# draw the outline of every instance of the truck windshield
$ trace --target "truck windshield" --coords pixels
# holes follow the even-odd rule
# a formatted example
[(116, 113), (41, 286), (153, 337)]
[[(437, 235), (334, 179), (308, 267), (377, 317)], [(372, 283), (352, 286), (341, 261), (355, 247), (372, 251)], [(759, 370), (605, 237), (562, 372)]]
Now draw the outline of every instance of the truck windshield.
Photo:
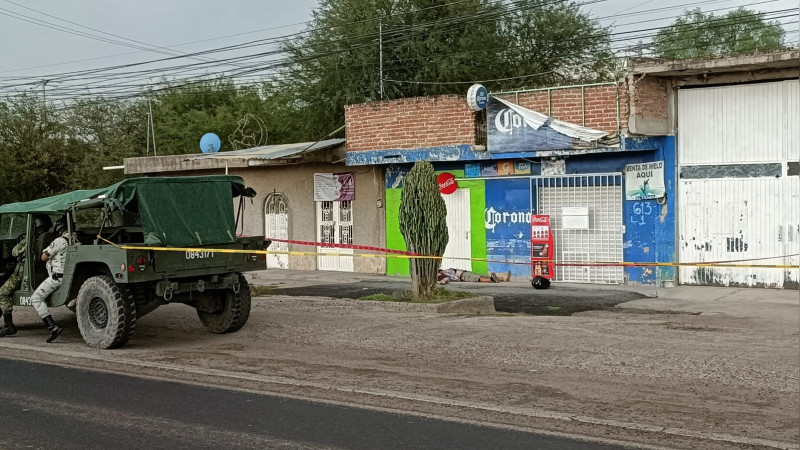
[(21, 234), (25, 233), (26, 229), (27, 217), (23, 214), (5, 214), (0, 217), (0, 240), (8, 240), (17, 239)]

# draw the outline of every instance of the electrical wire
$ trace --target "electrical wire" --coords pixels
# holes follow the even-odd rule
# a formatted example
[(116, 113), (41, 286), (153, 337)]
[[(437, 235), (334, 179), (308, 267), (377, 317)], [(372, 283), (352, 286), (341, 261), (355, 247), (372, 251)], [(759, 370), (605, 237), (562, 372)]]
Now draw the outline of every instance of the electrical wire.
[[(247, 76), (248, 73), (253, 73), (258, 71), (247, 67), (247, 69), (240, 74), (232, 74), (230, 78), (235, 78), (238, 76)], [(636, 30), (627, 32), (615, 33), (613, 34), (622, 34), (627, 33), (640, 32), (650, 30), (657, 30), (661, 28), (650, 28), (652, 29)], [(526, 75), (526, 76), (503, 78), (505, 79), (496, 79), (499, 80), (508, 80), (518, 78), (524, 78), (533, 76), (535, 75)], [(343, 51), (349, 51), (354, 50), (354, 48), (347, 48)], [(773, 14), (786, 11), (787, 10), (783, 10), (770, 13)], [(404, 82), (401, 80), (390, 80), (388, 81), (400, 82)], [(468, 82), (450, 82), (456, 84), (466, 83)], [(266, 68), (262, 68), (262, 70), (270, 70), (271, 66)], [(438, 84), (445, 84), (442, 82), (435, 82)], [(323, 54), (322, 57), (329, 56)], [(201, 82), (207, 81), (209, 80), (201, 80)], [(417, 82), (421, 84), (423, 82)]]

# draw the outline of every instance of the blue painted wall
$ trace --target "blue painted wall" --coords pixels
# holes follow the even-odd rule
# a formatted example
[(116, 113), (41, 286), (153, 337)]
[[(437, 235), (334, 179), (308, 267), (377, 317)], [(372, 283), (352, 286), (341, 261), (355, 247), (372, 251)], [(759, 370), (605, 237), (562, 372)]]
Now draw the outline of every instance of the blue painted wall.
[[(665, 204), (661, 205), (656, 200), (626, 201), (624, 209), (626, 230), (624, 241), (625, 247), (624, 255), (626, 261), (639, 262), (675, 262), (675, 209), (676, 200), (675, 177), (675, 141), (673, 136), (661, 137), (659, 148), (653, 153), (651, 161), (665, 160), (664, 174), (667, 196)], [(626, 269), (626, 276), (631, 284), (661, 284), (675, 281), (675, 267), (632, 267)]]
[(504, 179), (500, 178), (485, 181), (486, 195), (486, 204), (484, 214), (484, 225), (486, 234), (487, 254), (489, 261), (489, 271), (502, 273), (510, 270), (513, 277), (530, 277), (530, 266), (526, 264), (511, 264), (502, 262), (530, 262), (530, 219), (531, 215), (530, 202), (531, 195), (530, 184), (530, 179)]

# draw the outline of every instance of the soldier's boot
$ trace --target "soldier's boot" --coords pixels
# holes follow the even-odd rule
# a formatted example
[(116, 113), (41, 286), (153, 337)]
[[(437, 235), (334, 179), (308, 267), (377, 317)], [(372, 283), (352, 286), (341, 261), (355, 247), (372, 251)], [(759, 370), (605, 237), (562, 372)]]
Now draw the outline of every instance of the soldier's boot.
[(50, 314), (42, 319), (45, 324), (48, 328), (49, 336), (46, 341), (48, 343), (52, 342), (60, 335), (63, 330), (62, 328), (58, 326)]
[(3, 316), (4, 322), (4, 326), (0, 328), (0, 337), (11, 336), (17, 334), (17, 329), (13, 323), (12, 314), (11, 312), (6, 313), (3, 315), (0, 311), (0, 316)]

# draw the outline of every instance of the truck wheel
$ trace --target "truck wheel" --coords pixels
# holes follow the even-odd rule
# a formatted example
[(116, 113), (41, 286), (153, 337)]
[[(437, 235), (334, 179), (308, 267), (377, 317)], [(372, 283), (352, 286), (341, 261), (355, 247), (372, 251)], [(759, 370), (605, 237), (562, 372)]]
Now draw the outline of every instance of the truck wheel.
[(239, 330), (247, 321), (249, 317), (251, 308), (251, 297), (248, 283), (244, 276), (239, 273), (239, 291), (235, 293), (233, 289), (226, 290), (222, 293), (224, 300), (224, 306), (222, 310), (216, 313), (211, 313), (198, 310), (197, 312), (201, 321), (206, 328), (213, 333), (220, 334)]
[(76, 311), (79, 330), (86, 344), (91, 347), (103, 349), (117, 348), (126, 344), (132, 336), (136, 322), (136, 306), (133, 296), (127, 288), (118, 286), (109, 276), (94, 276), (85, 281), (78, 292)]

